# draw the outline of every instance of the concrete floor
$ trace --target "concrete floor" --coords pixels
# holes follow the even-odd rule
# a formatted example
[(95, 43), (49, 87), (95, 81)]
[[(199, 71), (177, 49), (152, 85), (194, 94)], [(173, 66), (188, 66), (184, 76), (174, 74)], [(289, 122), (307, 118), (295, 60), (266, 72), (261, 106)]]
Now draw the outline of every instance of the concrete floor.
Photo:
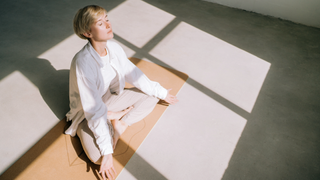
[(147, 60), (185, 72), (191, 76), (178, 95), (180, 102), (167, 110), (117, 179), (225, 179), (320, 179), (320, 110), (320, 29), (309, 27), (278, 19), (201, 1), (189, 0), (135, 0), (125, 1), (121, 0), (65, 1), (61, 0), (51, 1), (30, 0), (21, 2), (11, 1), (0, 1), (0, 8), (0, 40), (0, 117), (1, 121), (0, 134), (0, 175), (61, 119), (68, 110), (68, 70), (72, 56), (86, 43), (73, 35), (72, 24), (73, 16), (78, 9), (88, 4), (99, 4), (107, 9), (115, 34), (115, 40), (121, 44), (128, 55)]

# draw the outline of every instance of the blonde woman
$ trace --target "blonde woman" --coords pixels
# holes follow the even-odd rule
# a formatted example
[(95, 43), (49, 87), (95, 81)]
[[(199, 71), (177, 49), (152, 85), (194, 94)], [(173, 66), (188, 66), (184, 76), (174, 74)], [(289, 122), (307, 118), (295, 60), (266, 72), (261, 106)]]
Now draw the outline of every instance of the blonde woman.
[[(95, 5), (90, 5), (79, 10), (75, 15), (73, 25), (75, 33), (82, 39), (87, 39), (88, 43), (74, 56), (70, 69), (70, 82), (69, 86), (70, 110), (66, 116), (68, 121), (72, 121), (71, 126), (64, 132), (73, 136), (77, 134), (81, 141), (84, 151), (91, 161), (96, 164), (100, 164), (100, 172), (103, 178), (114, 179), (117, 173), (114, 168), (112, 154), (114, 149), (121, 134), (125, 131), (127, 127), (141, 120), (151, 112), (160, 98), (170, 104), (174, 104), (178, 101), (176, 96), (170, 94), (170, 90), (163, 88), (159, 83), (152, 81), (139, 70), (132, 62), (128, 60), (123, 50), (117, 43), (108, 40), (113, 39), (113, 31), (105, 9)], [(124, 89), (125, 81), (136, 87), (129, 89)]]

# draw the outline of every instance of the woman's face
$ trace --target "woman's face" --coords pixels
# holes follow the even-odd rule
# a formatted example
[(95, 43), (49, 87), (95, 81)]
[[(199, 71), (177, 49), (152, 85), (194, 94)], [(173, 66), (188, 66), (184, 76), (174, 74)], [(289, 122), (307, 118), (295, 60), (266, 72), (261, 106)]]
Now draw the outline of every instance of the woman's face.
[(91, 26), (90, 36), (91, 40), (98, 42), (103, 42), (113, 38), (113, 33), (110, 21), (108, 19), (106, 14), (104, 12)]

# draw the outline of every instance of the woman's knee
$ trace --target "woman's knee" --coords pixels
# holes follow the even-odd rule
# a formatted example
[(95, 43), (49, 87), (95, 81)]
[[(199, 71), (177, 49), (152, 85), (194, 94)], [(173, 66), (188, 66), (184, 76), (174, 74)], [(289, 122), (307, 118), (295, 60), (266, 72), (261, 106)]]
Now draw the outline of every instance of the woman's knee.
[(151, 96), (149, 96), (144, 100), (144, 104), (146, 104), (142, 106), (144, 107), (147, 114), (151, 113), (153, 109), (154, 109), (156, 105), (159, 101), (159, 99)]
[(88, 126), (86, 120), (84, 120), (84, 121), (80, 123), (79, 128), (78, 126), (77, 134), (81, 142), (82, 147), (85, 153), (91, 162), (96, 163), (94, 164), (99, 164), (101, 163), (101, 159), (100, 150), (99, 152), (98, 146), (95, 141), (95, 139), (92, 132), (91, 131)]

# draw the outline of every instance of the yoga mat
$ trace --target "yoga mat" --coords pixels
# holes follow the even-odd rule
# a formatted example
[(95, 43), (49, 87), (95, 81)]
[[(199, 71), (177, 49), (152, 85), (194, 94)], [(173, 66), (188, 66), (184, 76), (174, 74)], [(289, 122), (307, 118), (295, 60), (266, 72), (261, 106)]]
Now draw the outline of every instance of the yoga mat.
[[(88, 180), (103, 179), (98, 172), (100, 167), (101, 166), (94, 164), (88, 159), (83, 150), (78, 137), (72, 137), (63, 133), (65, 129), (68, 125), (64, 118), (54, 127), (39, 141), (17, 161), (0, 176), (0, 180), (4, 180), (19, 179), (23, 180), (36, 179), (49, 179)], [(113, 155), (114, 165), (118, 175), (122, 170), (157, 122), (168, 106), (163, 102), (160, 101), (152, 112), (145, 118), (139, 122), (129, 127), (121, 136)], [(188, 77), (186, 74), (172, 69), (163, 67), (150, 62), (134, 58), (129, 59), (148, 76), (151, 80), (159, 82), (164, 87), (168, 89), (172, 88), (171, 94), (176, 95), (186, 81)], [(128, 83), (125, 87), (132, 87)]]

